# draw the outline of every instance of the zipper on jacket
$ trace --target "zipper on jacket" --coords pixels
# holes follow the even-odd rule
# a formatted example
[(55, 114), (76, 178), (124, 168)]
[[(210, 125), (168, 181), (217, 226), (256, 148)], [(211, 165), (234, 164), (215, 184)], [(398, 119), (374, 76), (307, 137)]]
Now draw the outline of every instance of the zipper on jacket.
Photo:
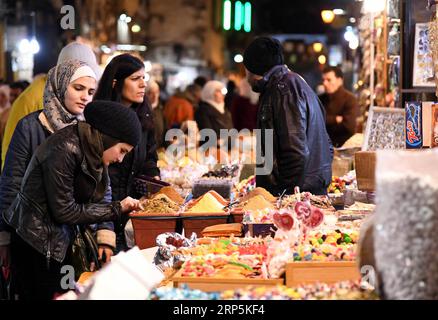
[(49, 219), (49, 214), (47, 211), (46, 215), (38, 203), (29, 198), (22, 193), (20, 191), (20, 196), (26, 201), (32, 204), (35, 208), (40, 214), (43, 219), (46, 223), (45, 224), (47, 228), (48, 240), (46, 254), (46, 259), (47, 269), (49, 270), (50, 266), (51, 250), (51, 240), (52, 232)]

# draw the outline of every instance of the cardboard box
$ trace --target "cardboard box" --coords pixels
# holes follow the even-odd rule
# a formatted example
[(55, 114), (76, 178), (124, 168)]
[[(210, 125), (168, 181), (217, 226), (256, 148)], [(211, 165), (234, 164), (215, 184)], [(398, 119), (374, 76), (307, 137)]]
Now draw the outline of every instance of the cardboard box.
[(355, 163), (356, 177), (359, 190), (364, 191), (375, 191), (375, 181), (376, 159), (376, 151), (360, 151), (355, 154)]

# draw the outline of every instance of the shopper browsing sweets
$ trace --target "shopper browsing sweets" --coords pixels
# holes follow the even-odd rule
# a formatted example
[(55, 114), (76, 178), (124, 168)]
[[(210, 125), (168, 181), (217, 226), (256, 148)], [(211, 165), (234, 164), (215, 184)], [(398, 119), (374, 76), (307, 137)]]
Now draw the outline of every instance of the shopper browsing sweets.
[[(107, 100), (119, 102), (129, 109), (135, 111), (142, 128), (140, 141), (133, 151), (126, 156), (123, 162), (112, 164), (109, 168), (109, 174), (111, 179), (112, 193), (113, 200), (119, 200), (123, 199), (127, 196), (135, 197), (134, 178), (144, 175), (159, 179), (160, 172), (157, 166), (158, 156), (156, 151), (157, 147), (155, 136), (153, 114), (148, 99), (144, 97), (146, 88), (144, 62), (129, 54), (122, 54), (112, 59), (105, 69), (101, 79), (96, 93), (94, 99), (99, 100)], [(123, 233), (124, 224), (115, 227), (118, 235), (118, 249), (126, 249)]]
[(37, 148), (27, 169), (19, 191), (13, 203), (4, 215), (4, 219), (13, 230), (11, 245), (11, 259), (17, 283), (17, 290), (21, 299), (51, 299), (55, 293), (61, 292), (61, 267), (71, 263), (71, 248), (75, 225), (86, 225), (120, 219), (123, 214), (138, 208), (138, 200), (128, 197), (120, 201), (104, 202), (105, 195), (110, 195), (111, 190), (109, 186), (108, 167), (111, 163), (121, 163), (123, 159), (140, 141), (140, 124), (136, 114), (119, 103), (103, 101), (96, 101), (89, 104), (85, 110), (86, 122), (79, 122), (58, 131), (51, 136)]
[[(262, 130), (261, 148), (263, 156), (273, 150), (272, 173), (256, 176), (257, 186), (262, 187), (277, 195), (283, 192), (292, 193), (295, 186), (315, 194), (326, 194), (326, 190), (331, 180), (331, 166), (333, 155), (333, 148), (325, 127), (325, 119), (324, 110), (318, 98), (302, 77), (288, 69), (284, 62), (281, 43), (273, 38), (261, 37), (255, 39), (245, 50), (243, 62), (245, 66), (248, 80), (255, 92), (260, 92), (257, 127)], [(265, 145), (264, 135), (268, 129), (273, 129), (273, 141)]]
[[(36, 148), (52, 134), (67, 126), (75, 124), (83, 119), (83, 111), (92, 98), (97, 86), (96, 75), (93, 68), (83, 62), (76, 60), (68, 60), (51, 69), (48, 74), (48, 78), (45, 84), (43, 110), (34, 112), (26, 116), (18, 122), (9, 146), (0, 182), (0, 260), (7, 266), (10, 237), (8, 230), (2, 221), (1, 216), (10, 206), (20, 189), (26, 169)], [(115, 238), (113, 223), (103, 223), (98, 226), (97, 239), (100, 246), (100, 250), (108, 259), (112, 254), (112, 250), (115, 246)]]

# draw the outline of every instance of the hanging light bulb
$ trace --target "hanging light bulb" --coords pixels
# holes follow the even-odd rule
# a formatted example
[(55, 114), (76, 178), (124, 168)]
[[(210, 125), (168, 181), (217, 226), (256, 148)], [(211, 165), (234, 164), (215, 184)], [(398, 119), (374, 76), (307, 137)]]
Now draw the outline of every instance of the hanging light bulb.
[(321, 16), (324, 23), (328, 24), (332, 23), (335, 17), (335, 15), (333, 11), (331, 10), (322, 10), (321, 12)]

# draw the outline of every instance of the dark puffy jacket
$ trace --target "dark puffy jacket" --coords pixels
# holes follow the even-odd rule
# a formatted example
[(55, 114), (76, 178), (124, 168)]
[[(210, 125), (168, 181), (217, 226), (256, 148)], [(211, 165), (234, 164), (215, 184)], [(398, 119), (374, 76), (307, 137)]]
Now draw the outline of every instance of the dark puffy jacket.
[[(20, 189), (24, 175), (29, 164), (33, 154), (39, 145), (43, 143), (51, 134), (41, 123), (38, 117), (42, 110), (31, 113), (19, 121), (15, 130), (6, 156), (5, 163), (0, 181), (0, 231), (7, 231), (7, 227), (4, 223), (2, 218), (3, 214), (11, 205)], [(107, 223), (99, 224), (98, 229), (104, 229), (113, 230), (114, 228), (112, 221)], [(105, 198), (107, 202), (111, 202), (111, 196)]]
[[(155, 133), (153, 129), (148, 129), (143, 127), (142, 132), (141, 139), (138, 145), (129, 153), (125, 156), (122, 163), (114, 163), (109, 166), (109, 173), (111, 181), (113, 200), (123, 200), (126, 196), (137, 197), (134, 186), (134, 178), (135, 178), (141, 175), (154, 176), (159, 176), (160, 172), (157, 166), (158, 156), (156, 150), (157, 150), (157, 146), (154, 135)], [(149, 109), (145, 110), (147, 117), (153, 117), (153, 116)]]
[(257, 175), (256, 180), (257, 186), (263, 187), (277, 195), (285, 190), (289, 194), (293, 192), (294, 187), (298, 186), (301, 190), (311, 192), (315, 194), (326, 194), (326, 189), (331, 181), (331, 166), (333, 158), (333, 147), (326, 130), (324, 108), (316, 95), (301, 76), (291, 71), (285, 66), (276, 66), (270, 70), (258, 84), (261, 90), (260, 103), (257, 121), (258, 128), (262, 129), (261, 143), (263, 156), (271, 147), (270, 143), (265, 146), (264, 135), (264, 129), (273, 129), (273, 169), (270, 175)]
[[(120, 202), (106, 203), (105, 199), (98, 203), (90, 203), (92, 197), (96, 190), (97, 182), (89, 172), (78, 133), (78, 125), (71, 125), (50, 136), (35, 152), (24, 176), (21, 187), (12, 204), (4, 214), (5, 222), (9, 224), (23, 240), (49, 259), (52, 258), (58, 262), (62, 262), (73, 239), (73, 225), (79, 224), (86, 225), (120, 219), (121, 211)], [(108, 185), (107, 198), (112, 193)]]

